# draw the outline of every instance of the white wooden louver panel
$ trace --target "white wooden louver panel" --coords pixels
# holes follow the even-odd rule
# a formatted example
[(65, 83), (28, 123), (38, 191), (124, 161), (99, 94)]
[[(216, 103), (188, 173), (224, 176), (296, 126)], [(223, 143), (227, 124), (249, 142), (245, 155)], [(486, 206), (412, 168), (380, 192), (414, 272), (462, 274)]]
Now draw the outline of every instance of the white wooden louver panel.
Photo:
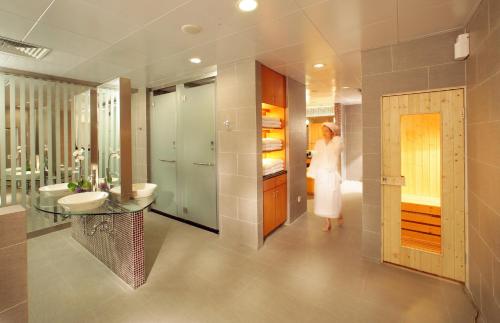
[(5, 119), (6, 114), (5, 111), (5, 80), (4, 76), (0, 74), (0, 205), (4, 206), (7, 204), (6, 195), (6, 189), (7, 191), (6, 182), (6, 143), (5, 132), (6, 134)]
[(47, 108), (46, 114), (47, 118), (46, 120), (47, 138), (48, 173), (47, 178), (47, 184), (54, 184), (53, 166), (54, 168), (53, 157), (53, 129), (52, 125), (53, 117), (52, 111), (53, 109), (52, 104), (53, 106), (53, 90), (54, 86), (50, 83), (47, 83), (46, 92), (47, 90), (47, 103), (46, 110)]
[(16, 176), (17, 170), (17, 147), (16, 124), (16, 106), (15, 79), (12, 75), (9, 79), (9, 97), (10, 101), (9, 105), (10, 111), (10, 166), (10, 176), (11, 198), (11, 204), (17, 203), (17, 180)]
[(36, 163), (36, 133), (37, 133), (35, 109), (35, 88), (33, 83), (30, 79), (29, 86), (29, 124), (30, 146), (30, 166), (31, 172), (30, 176), (31, 192), (32, 194), (35, 190), (36, 186), (36, 170), (37, 172)]
[(26, 133), (27, 135), (26, 126), (26, 94), (25, 79), (21, 78), (19, 79), (19, 83), (20, 96), (19, 94), (20, 102), (20, 148), (21, 176), (21, 191), (22, 195), (21, 197), (22, 205), (26, 205), (27, 186), (26, 171), (27, 173), (26, 148)]
[(61, 88), (59, 84), (56, 84), (56, 92), (55, 99), (56, 97), (55, 108), (55, 138), (56, 154), (55, 152), (56, 160), (56, 182), (61, 184), (61, 138), (60, 119), (61, 111), (60, 107), (61, 101)]
[(38, 134), (38, 152), (40, 179), (40, 186), (45, 186), (45, 135), (44, 118), (44, 100), (43, 96), (44, 92), (44, 85), (41, 81), (36, 85), (38, 85), (38, 123), (39, 127)]

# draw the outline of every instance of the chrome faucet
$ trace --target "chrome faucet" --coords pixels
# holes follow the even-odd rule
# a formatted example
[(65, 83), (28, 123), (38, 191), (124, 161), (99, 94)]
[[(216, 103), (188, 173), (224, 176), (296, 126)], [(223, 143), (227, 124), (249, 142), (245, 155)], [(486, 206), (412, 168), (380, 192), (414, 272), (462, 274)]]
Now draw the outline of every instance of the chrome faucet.
[(118, 151), (114, 152), (110, 152), (108, 156), (107, 162), (106, 175), (106, 180), (110, 185), (112, 182), (112, 178), (110, 168), (110, 163), (111, 159), (113, 156), (118, 159), (120, 158), (120, 152)]

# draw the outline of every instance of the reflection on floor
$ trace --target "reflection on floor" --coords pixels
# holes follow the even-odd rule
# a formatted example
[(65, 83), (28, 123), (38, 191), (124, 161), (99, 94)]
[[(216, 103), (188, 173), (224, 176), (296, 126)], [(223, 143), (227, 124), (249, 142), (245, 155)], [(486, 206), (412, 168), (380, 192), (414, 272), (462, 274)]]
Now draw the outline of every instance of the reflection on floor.
[(31, 322), (265, 322), (472, 322), (474, 311), (460, 285), (389, 266), (368, 262), (361, 259), (360, 208), (361, 194), (350, 189), (344, 196), (344, 213), (346, 224), (342, 229), (335, 227), (328, 233), (321, 232), (322, 220), (314, 216), (304, 216), (291, 225), (283, 227), (270, 236), (261, 250), (255, 251), (240, 247), (231, 247), (224, 244), (214, 234), (150, 213), (145, 218), (148, 282), (136, 291), (131, 290), (103, 265), (98, 262), (71, 238), (67, 229), (29, 240), (29, 301)]

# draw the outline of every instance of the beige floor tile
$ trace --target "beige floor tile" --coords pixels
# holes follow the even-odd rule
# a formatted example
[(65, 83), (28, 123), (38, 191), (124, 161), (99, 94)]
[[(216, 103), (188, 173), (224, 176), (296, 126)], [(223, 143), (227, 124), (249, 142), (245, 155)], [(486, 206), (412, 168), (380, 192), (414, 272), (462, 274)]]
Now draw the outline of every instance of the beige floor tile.
[(29, 240), (28, 247), (29, 260), (28, 270), (30, 323), (101, 322), (204, 322), (315, 322), (466, 322), (474, 313), (474, 309), (459, 285), (399, 268), (364, 261), (361, 255), (361, 193), (351, 192), (343, 195), (345, 224), (342, 228), (336, 226), (328, 233), (322, 232), (323, 219), (310, 215), (303, 216), (292, 224), (281, 228), (267, 238), (263, 247), (257, 251), (240, 246), (227, 245), (214, 234), (150, 213), (145, 218), (146, 265), (148, 276), (147, 283), (135, 291), (131, 289), (71, 238), (70, 230), (64, 230)]

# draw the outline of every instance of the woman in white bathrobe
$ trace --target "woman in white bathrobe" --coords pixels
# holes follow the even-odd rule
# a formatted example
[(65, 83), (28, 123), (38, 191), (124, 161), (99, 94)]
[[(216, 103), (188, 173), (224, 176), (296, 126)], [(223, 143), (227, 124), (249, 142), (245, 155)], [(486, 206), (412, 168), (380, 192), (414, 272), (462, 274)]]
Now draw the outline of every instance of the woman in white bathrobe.
[(342, 139), (338, 135), (338, 127), (330, 122), (325, 122), (322, 126), (323, 139), (318, 140), (315, 145), (311, 162), (308, 171), (308, 176), (315, 179), (314, 213), (318, 216), (324, 217), (326, 222), (323, 230), (328, 232), (331, 228), (331, 219), (336, 218), (339, 225), (343, 225), (343, 218), (341, 214), (341, 177), (338, 170), (339, 157), (344, 147)]

